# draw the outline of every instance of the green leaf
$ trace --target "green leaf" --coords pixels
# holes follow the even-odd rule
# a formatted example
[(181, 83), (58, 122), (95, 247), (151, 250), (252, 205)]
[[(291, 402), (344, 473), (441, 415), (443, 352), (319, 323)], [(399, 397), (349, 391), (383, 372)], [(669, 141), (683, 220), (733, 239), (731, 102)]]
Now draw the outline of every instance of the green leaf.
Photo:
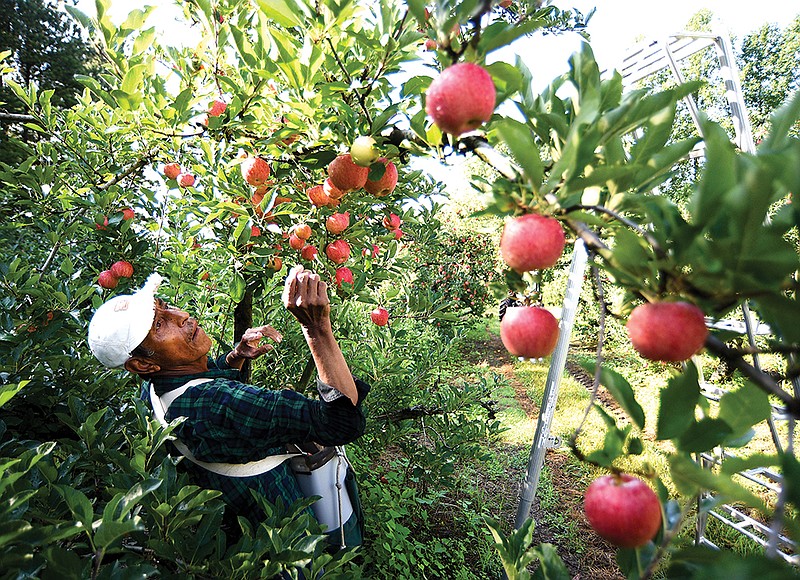
[(77, 521), (81, 523), (88, 532), (92, 529), (92, 523), (94, 519), (94, 514), (92, 506), (87, 496), (80, 491), (65, 485), (57, 485), (55, 489), (63, 496), (66, 503), (71, 512)]
[(300, 26), (304, 23), (297, 15), (298, 12), (303, 13), (299, 9), (298, 3), (287, 0), (258, 0), (258, 5), (260, 9), (266, 16), (282, 26), (291, 27), (296, 26)]
[(503, 47), (509, 44), (516, 39), (524, 35), (529, 34), (543, 27), (545, 23), (542, 19), (536, 18), (528, 18), (520, 23), (518, 22), (509, 23), (499, 20), (486, 27), (483, 31), (478, 46), (479, 51), (486, 54)]
[(521, 165), (526, 176), (535, 189), (539, 189), (543, 176), (543, 167), (538, 148), (534, 141), (533, 136), (527, 126), (513, 119), (507, 118), (496, 124), (495, 128), (499, 136), (508, 147), (516, 161)]
[(30, 383), (30, 380), (24, 380), (17, 383), (13, 383), (0, 385), (0, 408), (12, 398), (28, 384)]
[(723, 420), (732, 428), (732, 437), (736, 438), (748, 431), (752, 426), (768, 419), (772, 413), (767, 394), (752, 383), (748, 382), (735, 391), (725, 393), (720, 400), (718, 418)]
[(700, 396), (700, 389), (697, 369), (693, 362), (690, 362), (683, 373), (669, 379), (667, 386), (661, 390), (660, 399), (660, 406), (656, 432), (658, 440), (672, 439), (681, 436), (694, 421), (696, 405)]
[(709, 417), (705, 417), (699, 421), (691, 424), (682, 434), (676, 442), (678, 449), (688, 452), (694, 453), (710, 450), (719, 445), (729, 437), (732, 433), (731, 427), (723, 420)]
[[(643, 409), (635, 399), (632, 387), (622, 375), (604, 366), (601, 370), (600, 382), (614, 397), (617, 402), (640, 429), (644, 429), (645, 425), (645, 417)], [(585, 361), (580, 364), (590, 373), (594, 374), (595, 363), (590, 361)]]
[(728, 474), (718, 474), (702, 467), (692, 460), (688, 455), (676, 454), (669, 457), (670, 471), (674, 483), (679, 493), (689, 496), (697, 495), (701, 490), (708, 490), (720, 493), (722, 501), (739, 501), (749, 506), (764, 509), (764, 505), (761, 499), (754, 495), (750, 491), (736, 483)]
[(532, 549), (537, 556), (540, 564), (533, 576), (534, 579), (551, 580), (569, 580), (572, 578), (563, 561), (558, 554), (556, 549), (551, 543), (543, 543)]
[(131, 67), (126, 73), (120, 88), (123, 92), (132, 94), (138, 92), (141, 86), (144, 75), (148, 68), (146, 64), (138, 64)]

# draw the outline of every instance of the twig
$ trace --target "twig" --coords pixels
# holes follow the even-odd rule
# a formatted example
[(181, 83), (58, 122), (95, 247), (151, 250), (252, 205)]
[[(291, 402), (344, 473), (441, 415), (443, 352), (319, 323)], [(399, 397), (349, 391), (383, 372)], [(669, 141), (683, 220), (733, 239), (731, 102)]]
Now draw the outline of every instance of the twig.
[(710, 333), (705, 342), (706, 348), (718, 357), (726, 360), (766, 393), (777, 397), (786, 407), (787, 412), (795, 417), (800, 417), (800, 400), (796, 399), (784, 390), (768, 375), (757, 369), (746, 361), (733, 349), (729, 347)]
[(655, 253), (658, 258), (667, 258), (666, 253), (652, 234), (631, 220), (606, 207), (594, 205), (585, 205), (579, 204), (566, 210), (568, 212), (573, 209), (588, 210), (606, 214), (642, 235), (652, 247)]
[(0, 112), (0, 121), (9, 122), (24, 122), (37, 121), (36, 117), (31, 115)]
[(393, 423), (405, 420), (445, 414), (447, 410), (440, 408), (432, 408), (421, 405), (416, 405), (405, 409), (401, 409), (375, 416), (376, 419), (383, 420)]

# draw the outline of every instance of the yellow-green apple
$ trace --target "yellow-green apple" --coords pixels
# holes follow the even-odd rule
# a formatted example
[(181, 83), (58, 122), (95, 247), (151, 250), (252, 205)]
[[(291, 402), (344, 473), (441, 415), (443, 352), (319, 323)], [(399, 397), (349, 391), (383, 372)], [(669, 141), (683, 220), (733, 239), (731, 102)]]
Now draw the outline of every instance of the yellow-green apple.
[(587, 489), (584, 499), (584, 509), (588, 522), (598, 535), (617, 546), (625, 548), (637, 548), (651, 541), (661, 527), (662, 517), (661, 505), (654, 491), (643, 480), (628, 474), (602, 475), (593, 481)]
[(674, 302), (658, 302), (641, 304), (634, 309), (625, 325), (632, 344), (640, 355), (650, 360), (676, 362), (685, 361), (702, 349), (708, 334), (703, 311), (695, 305), (681, 301)]
[(565, 237), (563, 229), (557, 219), (537, 214), (527, 214), (507, 221), (501, 236), (500, 247), (502, 258), (512, 269), (518, 272), (523, 272), (550, 267), (554, 265), (563, 252), (565, 244)]
[(370, 136), (360, 136), (353, 141), (351, 146), (350, 153), (353, 162), (357, 165), (364, 167), (368, 167), (379, 157), (380, 153), (377, 148), (375, 139)]
[(510, 353), (516, 356), (526, 358), (540, 358), (550, 355), (554, 350), (558, 337), (558, 321), (549, 311), (540, 307), (521, 306), (507, 308), (500, 324), (500, 334), (503, 344)]
[(461, 62), (448, 67), (430, 84), (426, 96), (426, 112), (442, 131), (457, 137), (463, 133), (474, 130), (490, 119), (494, 111), (496, 98), (495, 86), (489, 73), (482, 66), (469, 62)]

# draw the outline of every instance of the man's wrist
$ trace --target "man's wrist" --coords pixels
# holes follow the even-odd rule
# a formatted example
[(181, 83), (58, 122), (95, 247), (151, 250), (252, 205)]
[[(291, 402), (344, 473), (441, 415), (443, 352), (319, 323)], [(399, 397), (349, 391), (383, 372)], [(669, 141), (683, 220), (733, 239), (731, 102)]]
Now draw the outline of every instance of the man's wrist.
[(232, 366), (234, 361), (236, 361), (240, 359), (240, 357), (236, 354), (235, 349), (226, 354), (225, 361), (229, 366)]

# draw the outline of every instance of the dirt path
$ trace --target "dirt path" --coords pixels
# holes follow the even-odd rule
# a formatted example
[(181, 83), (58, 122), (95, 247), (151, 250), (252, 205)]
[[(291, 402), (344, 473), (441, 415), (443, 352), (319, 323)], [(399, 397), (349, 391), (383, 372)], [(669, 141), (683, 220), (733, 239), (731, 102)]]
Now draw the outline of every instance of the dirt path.
[[(548, 451), (544, 462), (549, 470), (553, 488), (569, 520), (577, 523), (578, 535), (585, 549), (578, 555), (568, 536), (557, 530), (548, 529), (546, 525), (537, 523), (534, 536), (534, 544), (547, 542), (553, 544), (566, 565), (573, 580), (614, 580), (623, 578), (615, 561), (615, 548), (597, 536), (588, 525), (582, 510), (583, 484), (570, 471), (568, 463), (573, 460), (563, 452)], [(468, 358), (473, 362), (485, 361), (492, 370), (505, 377), (514, 389), (516, 401), (530, 419), (535, 420), (539, 413), (538, 405), (529, 397), (524, 386), (514, 374), (513, 358), (508, 354), (498, 336), (492, 336), (490, 340), (472, 345)], [(519, 496), (520, 483), (526, 474), (522, 471), (507, 479), (507, 489), (502, 491), (509, 497)], [(536, 522), (545, 521), (540, 501), (536, 497), (531, 513)], [(501, 514), (505, 521), (514, 521), (515, 513)], [(510, 502), (511, 509), (516, 509), (516, 502)]]

